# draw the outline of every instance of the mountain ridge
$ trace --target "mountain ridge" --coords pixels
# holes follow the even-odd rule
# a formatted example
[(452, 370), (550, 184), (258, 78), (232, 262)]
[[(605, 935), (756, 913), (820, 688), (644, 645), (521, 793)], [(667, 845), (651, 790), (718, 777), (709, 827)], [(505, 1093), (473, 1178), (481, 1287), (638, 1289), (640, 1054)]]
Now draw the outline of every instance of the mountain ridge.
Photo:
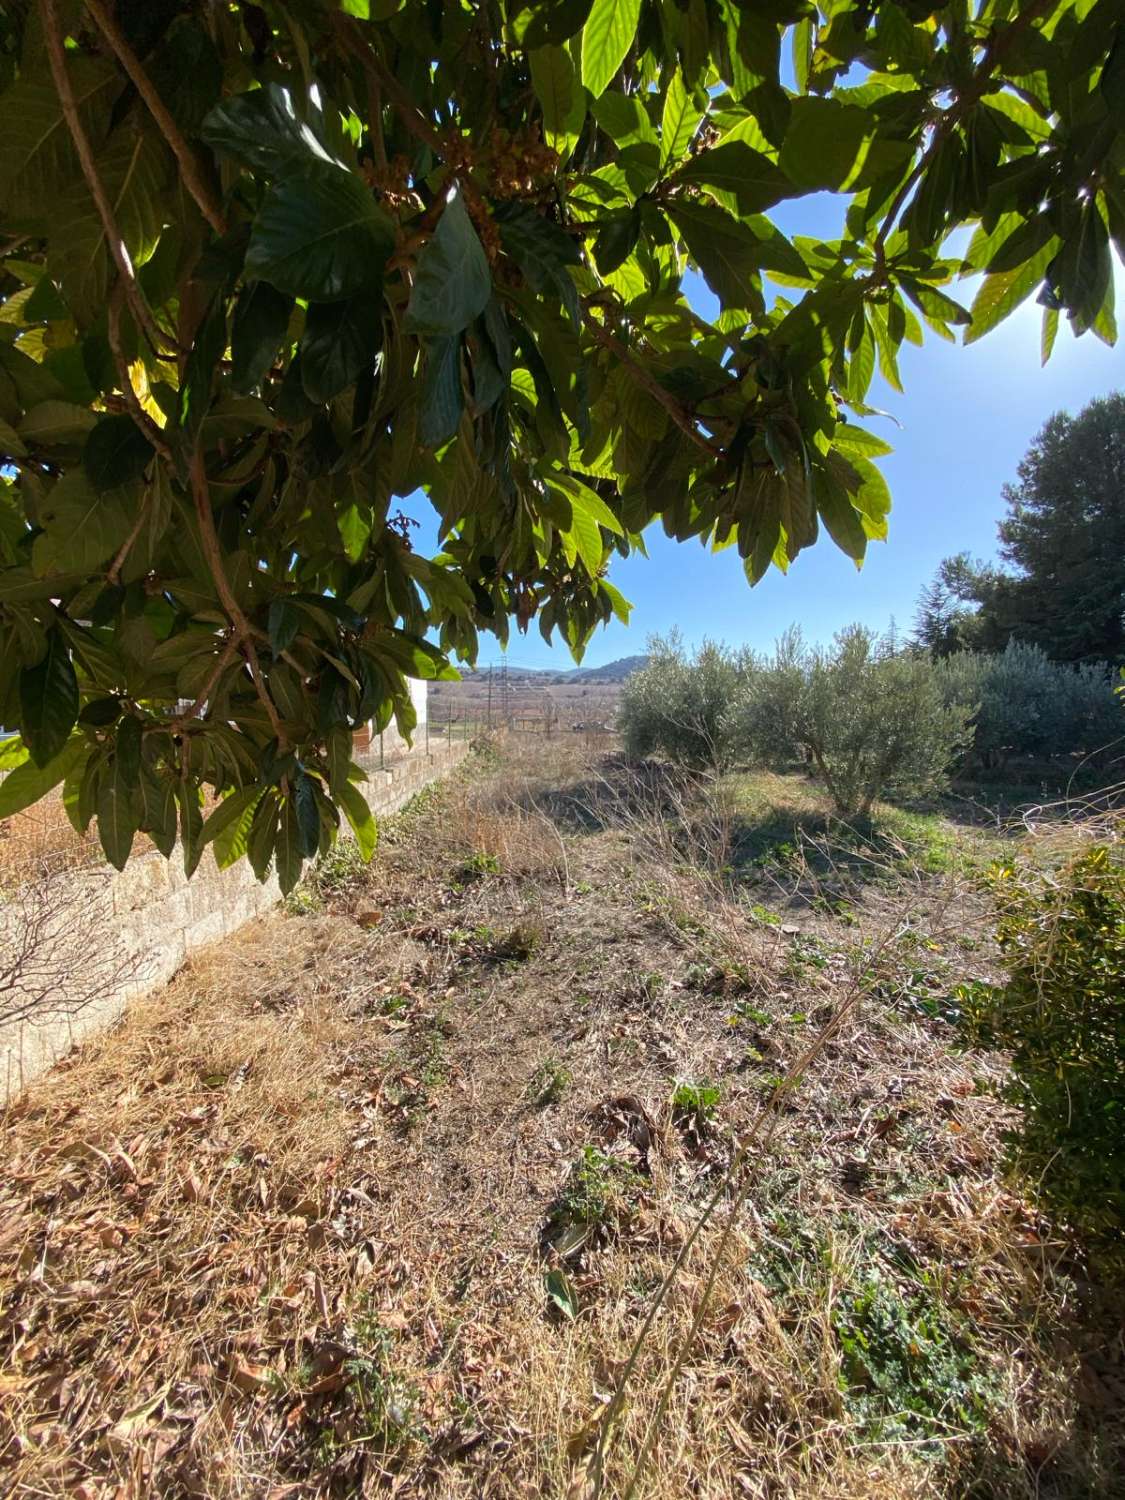
[[(645, 667), (648, 661), (647, 655), (632, 655), (616, 659), (599, 667), (566, 669), (562, 668), (530, 668), (507, 664), (508, 679), (524, 682), (542, 679), (557, 685), (577, 683), (610, 682), (622, 682), (629, 676)], [(487, 676), (490, 669), (497, 676), (506, 664), (500, 662), (478, 667), (475, 673), (464, 672), (464, 680), (472, 680)]]

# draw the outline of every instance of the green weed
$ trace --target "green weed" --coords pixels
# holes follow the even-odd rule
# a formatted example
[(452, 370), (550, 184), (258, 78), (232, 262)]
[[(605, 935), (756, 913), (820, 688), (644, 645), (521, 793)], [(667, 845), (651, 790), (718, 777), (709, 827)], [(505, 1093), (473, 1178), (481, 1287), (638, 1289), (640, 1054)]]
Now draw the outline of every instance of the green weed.
[(542, 1108), (559, 1101), (572, 1081), (572, 1075), (569, 1069), (556, 1058), (546, 1058), (538, 1065), (529, 1082), (527, 1089), (527, 1097), (535, 1107)]

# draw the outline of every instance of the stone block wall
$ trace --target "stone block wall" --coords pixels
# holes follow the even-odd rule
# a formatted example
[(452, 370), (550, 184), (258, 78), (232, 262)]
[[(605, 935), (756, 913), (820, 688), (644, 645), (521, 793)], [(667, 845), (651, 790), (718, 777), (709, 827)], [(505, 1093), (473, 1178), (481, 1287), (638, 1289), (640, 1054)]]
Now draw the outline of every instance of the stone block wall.
[[(167, 861), (154, 850), (130, 861), (121, 873), (101, 866), (58, 877), (62, 883), (52, 894), (52, 912), (40, 922), (33, 962), (42, 983), (45, 975), (54, 987), (52, 1002), (33, 1019), (0, 1028), (0, 1097), (11, 1098), (79, 1041), (112, 1024), (130, 1000), (167, 982), (191, 954), (235, 931), (281, 899), (275, 876), (259, 885), (245, 859), (220, 871), (209, 849), (190, 881), (186, 879), (178, 850)], [(419, 790), (454, 769), (470, 746), (435, 739), (427, 751), (422, 733), (415, 737), (415, 750), (393, 757), (384, 743), (384, 767), (379, 766), (378, 741), (365, 753), (356, 752), (370, 779), (359, 786), (376, 816), (396, 812)], [(17, 901), (0, 916), (0, 923), (27, 923), (27, 910)], [(97, 998), (74, 1011), (80, 1001), (94, 991)], [(96, 961), (80, 962), (77, 955), (96, 954)]]

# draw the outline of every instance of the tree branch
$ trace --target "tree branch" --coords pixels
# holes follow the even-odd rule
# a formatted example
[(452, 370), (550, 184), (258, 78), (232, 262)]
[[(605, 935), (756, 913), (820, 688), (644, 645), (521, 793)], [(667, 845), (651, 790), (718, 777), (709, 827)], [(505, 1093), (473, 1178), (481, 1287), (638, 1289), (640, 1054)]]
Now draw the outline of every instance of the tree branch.
[(204, 180), (196, 157), (116, 21), (100, 0), (86, 0), (86, 8), (133, 83), (179, 162), (184, 183), (202, 213), (217, 234), (225, 235), (227, 226), (220, 207), (214, 200)]
[(427, 145), (439, 155), (444, 156), (445, 152), (439, 132), (414, 101), (410, 94), (357, 31), (354, 21), (342, 14), (337, 14), (334, 18), (343, 40), (363, 67), (369, 78), (374, 80), (380, 94), (392, 102), (401, 115), (406, 128), (418, 139)]
[(161, 353), (160, 332), (139, 288), (111, 205), (97, 171), (90, 141), (79, 115), (66, 65), (64, 45), (58, 22), (55, 0), (39, 0), (49, 64), (63, 114), (77, 154), (82, 172), (93, 199), (108, 242), (110, 253), (118, 269), (132, 313), (156, 352)]
[(205, 464), (202, 448), (197, 445), (192, 455), (190, 474), (194, 505), (199, 526), (203, 553), (213, 577), (222, 607), (230, 620), (234, 631), (233, 645), (245, 653), (256, 691), (279, 743), (283, 745), (287, 742), (282, 724), (264, 683), (251, 627), (232, 590), (226, 575), (221, 549), (215, 528)]
[(631, 376), (669, 415), (674, 423), (703, 451), (712, 459), (719, 460), (724, 456), (722, 447), (712, 442), (699, 430), (690, 412), (668, 391), (658, 382), (621, 341), (593, 316), (589, 308), (583, 307), (584, 323), (591, 336), (625, 366)]
[(227, 639), (224, 649), (195, 700), (187, 711), (173, 719), (173, 725), (182, 727), (200, 715), (223, 673), (237, 655), (238, 642), (237, 637), (233, 635)]
[(107, 570), (107, 582), (114, 587), (118, 584), (121, 570), (127, 557), (139, 535), (147, 515), (149, 506), (149, 495), (147, 494), (139, 509), (136, 521)]

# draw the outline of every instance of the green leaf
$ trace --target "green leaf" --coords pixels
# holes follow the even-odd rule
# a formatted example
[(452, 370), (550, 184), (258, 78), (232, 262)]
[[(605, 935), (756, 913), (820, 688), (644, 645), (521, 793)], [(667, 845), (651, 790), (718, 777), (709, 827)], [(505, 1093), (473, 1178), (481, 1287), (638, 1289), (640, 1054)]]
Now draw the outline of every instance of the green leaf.
[(99, 421), (87, 439), (83, 451), (83, 465), (88, 479), (97, 492), (109, 491), (141, 477), (154, 456), (153, 448), (134, 420), (127, 414), (108, 416)]
[(756, 273), (759, 261), (759, 242), (751, 231), (722, 209), (707, 204), (677, 201), (669, 206), (669, 214), (683, 238), (689, 253), (709, 286), (725, 307), (742, 308), (753, 304), (754, 293), (749, 283)]
[(330, 794), (337, 798), (341, 787), (347, 784), (353, 748), (353, 732), (345, 726), (337, 726), (329, 731), (326, 737), (326, 749), (329, 772), (328, 782)]
[(310, 304), (300, 345), (301, 375), (304, 391), (311, 401), (324, 404), (355, 383), (363, 373), (372, 369), (382, 343), (383, 331), (382, 321), (383, 307), (382, 289), (381, 284), (365, 288), (342, 302)]
[(242, 289), (235, 307), (231, 329), (232, 386), (236, 392), (247, 393), (261, 384), (285, 339), (294, 305), (294, 297), (284, 295), (267, 281), (253, 281)]
[(963, 341), (966, 345), (974, 342), (995, 327), (1028, 297), (1040, 283), (1059, 242), (1053, 237), (1028, 259), (1010, 269), (985, 276), (978, 290), (971, 309), (972, 323), (963, 336)]
[(58, 755), (65, 745), (77, 719), (79, 708), (78, 684), (70, 653), (61, 630), (56, 627), (48, 631), (46, 653), (36, 665), (22, 669), (19, 675), (19, 691), (21, 715), (20, 732), (36, 766), (44, 767)]
[(574, 475), (558, 471), (551, 471), (545, 475), (547, 483), (553, 488), (563, 493), (570, 501), (572, 505), (580, 508), (597, 524), (620, 536), (624, 534), (621, 522), (594, 490)]
[(1103, 68), (1099, 84), (1099, 89), (1107, 111), (1116, 129), (1119, 133), (1125, 133), (1125, 23), (1119, 23), (1116, 29), (1114, 42)]
[(860, 517), (841, 483), (823, 481), (817, 485), (817, 505), (818, 513), (833, 541), (848, 556), (859, 564), (865, 556), (868, 539)]
[(245, 261), (246, 276), (263, 278), (283, 292), (319, 302), (343, 301), (379, 276), (394, 247), (394, 226), (361, 179), (332, 163), (318, 163), (287, 176), (269, 190), (255, 220)]
[(354, 833), (357, 844), (364, 859), (370, 861), (377, 844), (378, 836), (377, 824), (368, 804), (358, 789), (346, 780), (334, 794)]
[(640, 0), (594, 0), (589, 16), (582, 30), (581, 51), (582, 81), (595, 99), (599, 97), (618, 71), (635, 37), (641, 9)]
[(579, 1306), (577, 1292), (565, 1271), (557, 1267), (545, 1273), (544, 1283), (548, 1299), (570, 1322), (578, 1316)]
[(661, 156), (663, 164), (678, 160), (686, 153), (703, 117), (704, 108), (685, 86), (681, 69), (677, 69), (673, 74), (666, 91), (662, 113), (660, 133)]
[(312, 858), (316, 856), (320, 839), (321, 820), (312, 778), (305, 771), (299, 771), (295, 777), (293, 795), (301, 841), (301, 849), (305, 858)]
[(779, 166), (789, 180), (804, 190), (840, 190), (850, 186), (862, 167), (874, 123), (870, 114), (861, 108), (828, 99), (809, 96), (794, 100), (779, 157)]
[(20, 736), (16, 735), (10, 735), (0, 742), (0, 772), (7, 772), (27, 762), (29, 758), (29, 753)]
[(1107, 227), (1095, 200), (1090, 200), (1084, 207), (1045, 274), (1047, 283), (1067, 309), (1074, 332), (1079, 335), (1093, 326), (1111, 287), (1112, 268)]
[(19, 425), (20, 438), (34, 448), (81, 447), (97, 424), (97, 418), (88, 408), (60, 400), (50, 400), (38, 404), (28, 411)]
[(246, 811), (255, 807), (262, 794), (262, 787), (253, 785), (229, 793), (221, 800), (204, 821), (200, 835), (200, 843), (204, 846), (210, 843), (239, 820)]
[(291, 794), (285, 801), (277, 824), (274, 857), (279, 883), (283, 895), (288, 895), (294, 888), (299, 880), (304, 856), (304, 842), (294, 798)]
[(249, 840), (258, 808), (265, 794), (263, 789), (258, 788), (255, 794), (240, 811), (214, 838), (214, 855), (217, 866), (221, 869), (226, 869), (243, 857), (248, 851)]
[(793, 185), (781, 169), (766, 157), (742, 141), (732, 140), (718, 145), (695, 156), (674, 175), (673, 182), (712, 189), (735, 200), (741, 214), (758, 213), (793, 193)]
[(204, 848), (201, 838), (203, 819), (198, 788), (179, 780), (175, 787), (175, 794), (180, 813), (180, 836), (185, 874), (189, 879), (197, 867)]
[(594, 103), (593, 112), (598, 124), (619, 149), (636, 143), (648, 143), (655, 146), (657, 142), (656, 130), (651, 118), (640, 97), (635, 94), (629, 95), (613, 89), (605, 91)]
[(627, 260), (636, 246), (641, 226), (641, 216), (639, 208), (635, 207), (626, 211), (611, 215), (599, 232), (593, 246), (593, 257), (600, 273), (603, 277), (609, 276)]
[(212, 147), (233, 157), (245, 165), (270, 177), (296, 173), (325, 164), (340, 166), (325, 148), (312, 125), (320, 123), (314, 112), (299, 113), (289, 90), (271, 81), (261, 88), (224, 100), (209, 112), (202, 126), (201, 136)]
[(487, 259), (460, 192), (456, 190), (446, 202), (434, 234), (424, 247), (418, 259), (414, 284), (407, 309), (405, 327), (411, 332), (449, 336), (457, 335), (482, 313), (491, 296), (492, 282)]
[(55, 757), (41, 767), (31, 760), (24, 761), (0, 780), (0, 819), (10, 817), (37, 802), (63, 780), (82, 763), (88, 750), (88, 743), (82, 735), (76, 735), (68, 741)]
[(254, 815), (247, 843), (247, 854), (257, 879), (262, 882), (267, 878), (273, 857), (279, 818), (279, 808), (274, 796), (267, 791), (260, 802)]
[(1041, 336), (1041, 362), (1044, 366), (1049, 360), (1054, 347), (1058, 329), (1059, 315), (1057, 308), (1044, 308)]
[(459, 337), (437, 337), (426, 341), (427, 350), (419, 417), (418, 438), (424, 446), (432, 448), (440, 447), (457, 432), (463, 401), (461, 382)]
[(616, 587), (603, 578), (599, 580), (599, 591), (605, 595), (610, 601), (613, 612), (617, 619), (624, 625), (628, 625), (632, 609), (632, 605), (625, 598)]
[(177, 833), (176, 807), (173, 783), (167, 775), (158, 775), (147, 766), (142, 766), (141, 775), (142, 817), (140, 827), (148, 833), (158, 850), (166, 859), (170, 857), (175, 845)]
[(132, 785), (139, 783), (143, 738), (143, 723), (135, 714), (127, 713), (120, 719), (115, 738), (115, 756), (123, 776)]
[(586, 92), (577, 75), (569, 52), (564, 46), (550, 45), (532, 51), (529, 56), (532, 82), (542, 110), (544, 141), (559, 154), (561, 166), (566, 164), (578, 140), (586, 114)]
[(13, 427), (0, 417), (0, 452), (6, 460), (16, 457), (23, 457), (27, 455), (27, 448)]
[[(156, 249), (170, 212), (168, 198), (174, 180), (175, 158), (155, 131), (115, 131), (98, 157), (98, 172), (116, 227), (134, 266), (143, 266)], [(52, 201), (47, 264), (80, 328), (88, 327), (103, 317), (114, 270), (106, 228), (83, 177), (79, 176)]]
[(891, 509), (891, 499), (890, 492), (883, 474), (868, 458), (853, 453), (848, 456), (848, 461), (859, 474), (861, 483), (859, 488), (853, 496), (853, 504), (860, 514), (865, 532), (870, 539), (885, 540), (888, 531), (887, 518)]
[(135, 520), (135, 508), (139, 501), (139, 490), (131, 486), (101, 496), (95, 492), (82, 468), (71, 468), (54, 486), (41, 504), (39, 519), (44, 531), (35, 541), (33, 555), (34, 568), (41, 575), (72, 571), (89, 572), (108, 560), (127, 538)]
[(271, 601), (268, 613), (268, 630), (271, 653), (278, 658), (292, 643), (301, 630), (303, 616), (299, 609), (293, 605), (288, 597), (281, 596)]
[[(39, 216), (79, 170), (74, 144), (54, 86), (45, 66), (23, 70), (19, 78), (0, 97), (0, 201), (10, 213)], [(111, 105), (121, 90), (121, 76), (111, 63), (71, 53), (67, 57), (67, 71), (80, 121), (97, 145), (103, 140)]]
[(123, 869), (129, 857), (140, 820), (140, 798), (139, 773), (123, 761), (119, 754), (114, 754), (99, 787), (96, 806), (99, 840), (108, 861), (119, 870)]

